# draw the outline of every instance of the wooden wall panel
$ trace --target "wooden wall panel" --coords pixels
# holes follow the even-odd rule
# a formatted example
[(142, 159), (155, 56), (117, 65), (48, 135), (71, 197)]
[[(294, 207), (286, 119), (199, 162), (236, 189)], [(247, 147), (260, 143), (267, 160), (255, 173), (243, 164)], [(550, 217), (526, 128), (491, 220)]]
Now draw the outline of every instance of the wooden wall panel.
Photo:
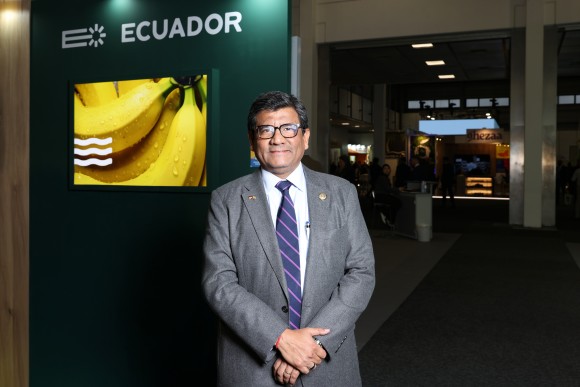
[(29, 287), (28, 273), (29, 265), (29, 118), (30, 6), (30, 0), (8, 1), (0, 0), (0, 102), (0, 386), (13, 387), (27, 387), (29, 383), (28, 337), (29, 315), (28, 297)]

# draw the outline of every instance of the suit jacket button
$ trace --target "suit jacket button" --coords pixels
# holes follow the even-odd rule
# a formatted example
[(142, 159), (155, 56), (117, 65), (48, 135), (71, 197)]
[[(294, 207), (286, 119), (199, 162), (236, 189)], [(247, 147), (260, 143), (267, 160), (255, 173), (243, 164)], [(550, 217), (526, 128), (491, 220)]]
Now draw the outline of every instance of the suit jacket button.
[(285, 313), (288, 313), (288, 309), (289, 310), (287, 306), (282, 306), (281, 310)]

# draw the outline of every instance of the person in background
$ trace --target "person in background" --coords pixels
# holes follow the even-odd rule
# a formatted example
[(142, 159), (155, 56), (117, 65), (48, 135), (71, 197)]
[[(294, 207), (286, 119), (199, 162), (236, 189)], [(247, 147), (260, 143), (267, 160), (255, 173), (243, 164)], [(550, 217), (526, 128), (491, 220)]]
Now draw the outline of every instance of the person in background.
[(393, 187), (391, 180), (391, 168), (389, 164), (384, 164), (382, 168), (382, 173), (377, 178), (374, 191), (375, 198), (375, 202), (385, 204), (385, 206), (381, 208), (380, 212), (382, 221), (391, 227), (395, 224), (397, 214), (402, 204), (399, 194), (399, 190)]
[(579, 196), (580, 190), (580, 159), (577, 164), (576, 168), (572, 174), (570, 179), (571, 183), (572, 186), (575, 187), (575, 202), (574, 200), (575, 206), (575, 210), (574, 215), (575, 219), (580, 219), (580, 194)]
[(217, 386), (275, 386), (282, 385), (319, 386), (361, 386), (357, 344), (354, 333), (356, 322), (367, 306), (375, 286), (375, 263), (372, 243), (360, 206), (355, 186), (339, 177), (313, 171), (300, 162), (309, 143), (310, 131), (306, 109), (296, 97), (279, 91), (260, 94), (251, 105), (246, 122), (250, 145), (260, 163), (260, 168), (252, 173), (218, 187), (211, 194), (203, 252), (202, 289), (207, 302), (218, 318), (217, 359)]
[(395, 187), (401, 190), (405, 188), (410, 175), (410, 168), (406, 161), (405, 157), (401, 156), (398, 160), (397, 166), (395, 172)]
[(442, 170), (440, 178), (441, 187), (442, 191), (442, 206), (445, 207), (446, 205), (446, 199), (447, 195), (449, 196), (451, 208), (455, 207), (454, 195), (456, 174), (454, 166), (448, 156), (444, 156), (443, 161)]
[(434, 181), (434, 175), (430, 164), (428, 159), (421, 159), (414, 155), (411, 159), (411, 170), (409, 178), (410, 181)]
[(338, 161), (338, 167), (336, 171), (337, 175), (348, 181), (354, 185), (356, 181), (355, 168), (351, 163), (348, 155), (341, 155)]
[(370, 165), (370, 179), (371, 189), (374, 189), (376, 181), (379, 176), (382, 172), (382, 169), (379, 163), (379, 158), (374, 156)]
[(367, 174), (367, 175), (370, 174), (370, 166), (367, 164), (363, 162), (364, 163), (360, 163), (358, 167), (358, 172), (359, 178), (361, 174), (362, 175)]
[(565, 181), (563, 176), (564, 174), (564, 165), (562, 159), (558, 159), (556, 166), (556, 180), (555, 178), (556, 184), (556, 205), (560, 205), (563, 201), (565, 190)]
[(571, 181), (571, 178), (574, 173), (576, 168), (573, 166), (571, 161), (567, 161), (569, 162), (566, 165), (565, 169), (563, 172), (563, 177), (564, 181), (563, 184), (567, 187), (566, 194), (570, 197), (572, 198), (571, 203), (575, 203), (576, 193), (576, 183)]

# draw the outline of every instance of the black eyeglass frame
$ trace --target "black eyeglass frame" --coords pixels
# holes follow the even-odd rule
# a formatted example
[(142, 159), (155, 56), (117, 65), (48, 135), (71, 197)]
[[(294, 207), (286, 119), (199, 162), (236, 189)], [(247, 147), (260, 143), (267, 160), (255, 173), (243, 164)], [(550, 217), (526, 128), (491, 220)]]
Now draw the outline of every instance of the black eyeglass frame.
[[(301, 128), (300, 124), (290, 123), (286, 123), (276, 127), (272, 125), (262, 125), (256, 126), (255, 131), (259, 139), (270, 139), (274, 137), (276, 130), (279, 130), (280, 134), (285, 138), (292, 138), (296, 137), (298, 133)], [(270, 133), (272, 134), (268, 137), (263, 137), (260, 133), (260, 128), (274, 128)], [(296, 128), (289, 128), (294, 135), (287, 136), (288, 132), (284, 133), (281, 128), (291, 126)]]

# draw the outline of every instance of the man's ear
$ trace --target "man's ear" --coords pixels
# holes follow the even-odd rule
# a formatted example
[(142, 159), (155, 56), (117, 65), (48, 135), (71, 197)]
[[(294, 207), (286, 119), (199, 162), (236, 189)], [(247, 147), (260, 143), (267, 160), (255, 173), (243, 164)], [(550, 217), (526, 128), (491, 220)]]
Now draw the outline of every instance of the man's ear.
[(303, 134), (305, 143), (304, 146), (304, 148), (305, 150), (309, 148), (309, 144), (310, 130), (309, 128), (306, 128)]

